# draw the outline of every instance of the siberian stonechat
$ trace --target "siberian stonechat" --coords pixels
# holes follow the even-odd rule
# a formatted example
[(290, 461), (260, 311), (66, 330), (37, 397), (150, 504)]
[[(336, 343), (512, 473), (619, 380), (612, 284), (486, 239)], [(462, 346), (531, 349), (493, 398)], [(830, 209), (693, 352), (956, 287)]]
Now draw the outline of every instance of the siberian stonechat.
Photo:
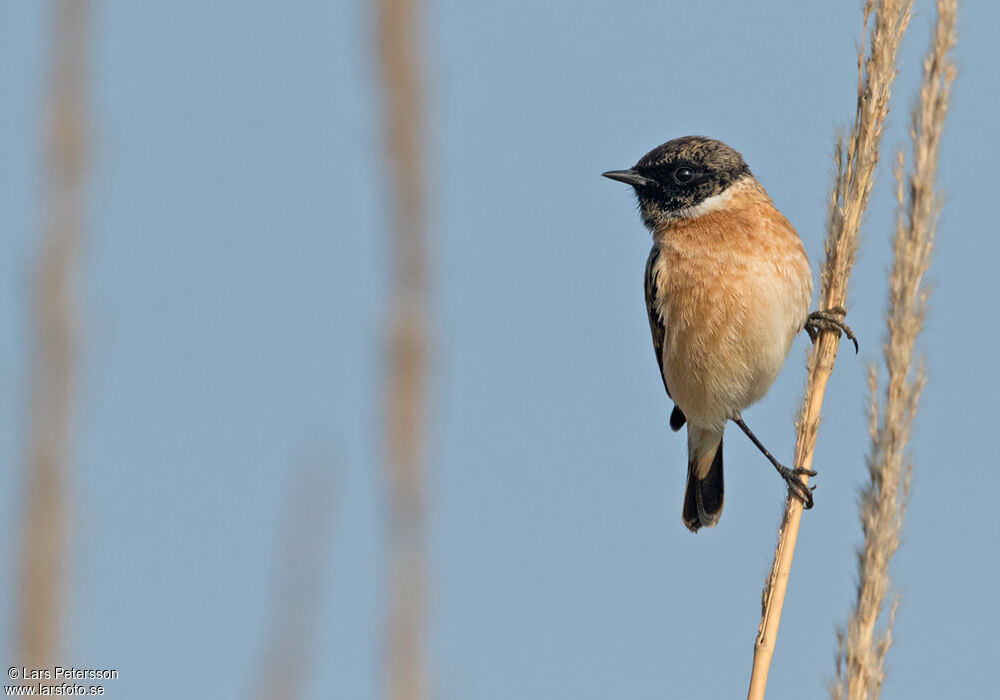
[(688, 424), (688, 478), (682, 513), (684, 524), (693, 531), (718, 523), (724, 503), (722, 432), (732, 419), (760, 449), (807, 508), (812, 507), (812, 493), (800, 477), (815, 472), (783, 467), (765, 448), (742, 420), (741, 411), (764, 397), (780, 372), (796, 334), (806, 328), (814, 339), (817, 328), (844, 327), (835, 314), (808, 311), (813, 287), (810, 264), (799, 236), (751, 172), (740, 153), (717, 140), (692, 135), (667, 142), (646, 154), (631, 169), (605, 172), (604, 176), (633, 186), (643, 221), (654, 237), (645, 272), (645, 298), (656, 357), (667, 394), (675, 404), (668, 423), (675, 431)]

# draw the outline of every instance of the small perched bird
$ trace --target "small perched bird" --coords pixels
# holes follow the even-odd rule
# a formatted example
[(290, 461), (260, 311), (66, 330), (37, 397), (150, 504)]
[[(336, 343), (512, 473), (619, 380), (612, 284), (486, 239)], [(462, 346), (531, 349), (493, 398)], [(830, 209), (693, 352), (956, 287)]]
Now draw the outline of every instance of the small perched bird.
[(741, 411), (764, 397), (780, 372), (796, 334), (806, 328), (814, 341), (818, 328), (850, 331), (841, 323), (843, 309), (809, 313), (812, 285), (811, 267), (799, 236), (751, 172), (740, 153), (720, 141), (692, 135), (667, 142), (646, 154), (631, 169), (605, 172), (604, 176), (633, 186), (643, 221), (654, 237), (645, 272), (645, 296), (654, 349), (667, 394), (675, 403), (669, 422), (674, 431), (688, 424), (688, 477), (682, 517), (690, 531), (717, 524), (724, 504), (723, 435), (727, 422), (733, 420), (759, 448), (807, 508), (812, 507), (812, 493), (801, 478), (816, 472), (783, 467), (764, 447), (742, 419)]

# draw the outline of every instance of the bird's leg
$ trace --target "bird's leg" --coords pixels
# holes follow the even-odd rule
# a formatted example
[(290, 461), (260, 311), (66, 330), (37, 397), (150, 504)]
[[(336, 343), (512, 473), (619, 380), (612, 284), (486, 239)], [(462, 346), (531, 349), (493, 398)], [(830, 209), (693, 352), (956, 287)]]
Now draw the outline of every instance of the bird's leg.
[(816, 488), (807, 486), (801, 476), (815, 476), (816, 472), (812, 470), (801, 468), (790, 469), (780, 464), (763, 445), (738, 414), (733, 420), (749, 438), (775, 468), (786, 483), (790, 492), (802, 501), (804, 509), (811, 509), (814, 504), (812, 491)]
[(851, 328), (843, 322), (847, 311), (840, 305), (826, 310), (818, 310), (809, 314), (804, 327), (812, 342), (817, 342), (819, 330), (832, 330), (839, 334), (842, 332), (854, 343), (856, 355), (860, 346)]

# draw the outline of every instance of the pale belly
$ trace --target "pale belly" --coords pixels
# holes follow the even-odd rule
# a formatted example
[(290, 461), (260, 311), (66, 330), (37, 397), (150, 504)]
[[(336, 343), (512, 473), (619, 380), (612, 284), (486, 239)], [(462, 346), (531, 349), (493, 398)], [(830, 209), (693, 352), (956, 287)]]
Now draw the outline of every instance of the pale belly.
[(663, 351), (664, 374), (673, 399), (693, 425), (721, 429), (729, 419), (765, 396), (782, 368), (794, 338), (804, 325), (811, 294), (811, 281), (807, 261), (790, 260), (791, 269), (768, 260), (743, 264), (739, 270), (727, 269), (722, 275), (708, 263), (683, 276), (675, 267), (667, 277), (671, 282), (662, 286), (661, 307), (665, 328)]

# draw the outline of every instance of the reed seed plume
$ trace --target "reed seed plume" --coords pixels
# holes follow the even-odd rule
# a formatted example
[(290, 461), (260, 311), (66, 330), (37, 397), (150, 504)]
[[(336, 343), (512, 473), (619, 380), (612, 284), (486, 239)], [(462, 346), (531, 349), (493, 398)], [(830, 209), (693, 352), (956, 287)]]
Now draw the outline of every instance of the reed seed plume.
[[(857, 61), (858, 85), (853, 128), (846, 138), (838, 139), (835, 149), (835, 175), (828, 212), (824, 262), (821, 274), (820, 304), (822, 309), (846, 311), (846, 295), (858, 245), (858, 236), (871, 191), (893, 84), (896, 76), (896, 63), (900, 43), (910, 21), (912, 0), (866, 0), (863, 11), (863, 37), (872, 24), (868, 48), (863, 40)], [(779, 534), (773, 565), (762, 595), (762, 617), (754, 649), (754, 657), (748, 696), (749, 700), (763, 700), (771, 658), (772, 659), (802, 512), (801, 501), (789, 496)], [(839, 333), (825, 329), (819, 335), (809, 357), (807, 385), (797, 424), (797, 437), (794, 466), (811, 469), (825, 389), (832, 372), (839, 342)]]
[(882, 349), (888, 383), (880, 396), (879, 370), (874, 366), (869, 367), (869, 428), (871, 443), (867, 463), (869, 480), (862, 489), (859, 509), (864, 541), (858, 552), (858, 589), (845, 632), (838, 632), (836, 678), (829, 689), (834, 700), (859, 700), (878, 697), (885, 677), (885, 658), (892, 641), (892, 629), (899, 600), (893, 599), (884, 631), (876, 633), (876, 625), (885, 608), (890, 586), (889, 563), (898, 549), (913, 465), (907, 448), (926, 376), (923, 364), (914, 357), (915, 342), (924, 325), (929, 289), (923, 279), (930, 263), (941, 200), (935, 189), (940, 143), (956, 70), (949, 55), (956, 43), (957, 0), (937, 0), (937, 20), (924, 62), (920, 94), (911, 118), (912, 170), (906, 178), (902, 150), (898, 155), (895, 171), (897, 208), (886, 320), (888, 333)]
[(61, 0), (54, 5), (43, 176), (44, 231), (33, 291), (34, 340), (30, 382), (27, 472), (27, 493), (22, 530), (18, 632), (18, 666), (50, 669), (57, 660), (64, 606), (67, 541), (67, 478), (76, 377), (77, 316), (75, 284), (83, 222), (86, 127), (85, 78), (89, 8), (85, 0)]
[(873, 185), (885, 120), (888, 114), (891, 89), (897, 74), (896, 63), (899, 46), (911, 17), (912, 0), (867, 0), (864, 7), (863, 33), (867, 30), (872, 14), (874, 18), (870, 47), (866, 57), (862, 51), (858, 57), (858, 87), (856, 111), (852, 130), (846, 139), (838, 139), (835, 148), (836, 175), (830, 197), (825, 245), (825, 261), (822, 268), (820, 297), (828, 307), (845, 306), (848, 284), (858, 246), (858, 235)]
[(426, 595), (424, 545), (424, 439), (426, 419), (428, 324), (425, 189), (422, 142), (424, 112), (420, 53), (418, 49), (419, 6), (416, 0), (378, 0), (378, 52), (383, 92), (386, 152), (391, 196), (392, 227), (391, 252), (391, 291), (385, 405), (386, 480), (388, 485), (390, 556), (389, 568), (390, 586), (386, 634), (386, 695), (389, 700), (420, 700), (427, 695), (425, 640)]

